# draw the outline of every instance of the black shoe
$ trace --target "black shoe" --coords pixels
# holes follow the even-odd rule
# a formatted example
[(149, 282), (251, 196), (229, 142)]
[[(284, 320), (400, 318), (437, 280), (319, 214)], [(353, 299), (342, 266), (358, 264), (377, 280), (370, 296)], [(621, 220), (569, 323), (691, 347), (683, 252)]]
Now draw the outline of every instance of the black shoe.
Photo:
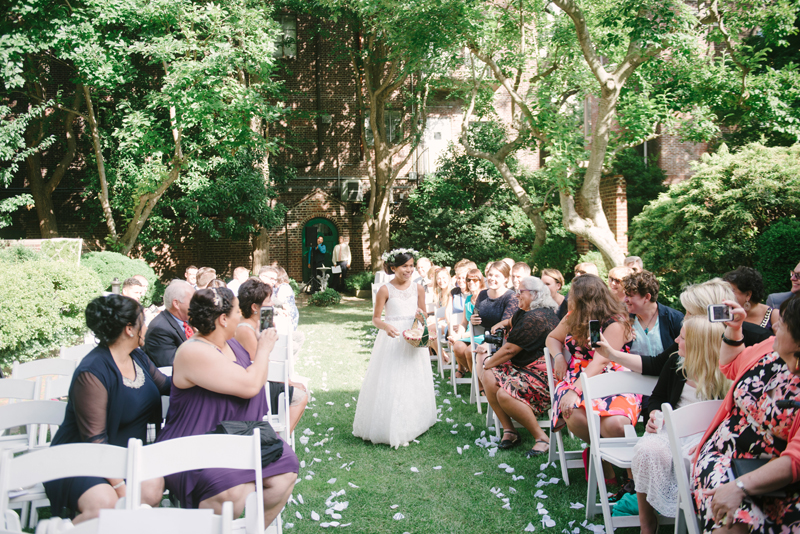
[(545, 440), (536, 440), (534, 447), (539, 443), (544, 443), (548, 445), (547, 449), (542, 450), (538, 450), (534, 448), (532, 448), (524, 455), (528, 458), (532, 458), (541, 455), (548, 454), (550, 449), (549, 448), (549, 442)]
[(499, 442), (498, 448), (503, 450), (510, 449), (520, 444), (521, 440), (518, 432), (514, 430), (504, 430), (503, 433), (506, 434), (510, 434), (514, 436), (514, 440), (508, 440), (504, 439)]

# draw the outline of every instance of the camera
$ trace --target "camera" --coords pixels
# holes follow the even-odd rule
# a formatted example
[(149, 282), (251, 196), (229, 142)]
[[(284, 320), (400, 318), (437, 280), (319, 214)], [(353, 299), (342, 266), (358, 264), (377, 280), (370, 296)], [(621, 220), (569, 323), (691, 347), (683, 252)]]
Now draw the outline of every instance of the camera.
[(484, 343), (491, 344), (491, 349), (490, 353), (493, 354), (503, 345), (506, 332), (501, 328), (496, 330), (494, 334), (486, 332), (484, 336)]
[(725, 322), (733, 320), (733, 316), (731, 308), (726, 305), (720, 304), (718, 305), (708, 305), (707, 309), (708, 311), (708, 318), (710, 322)]

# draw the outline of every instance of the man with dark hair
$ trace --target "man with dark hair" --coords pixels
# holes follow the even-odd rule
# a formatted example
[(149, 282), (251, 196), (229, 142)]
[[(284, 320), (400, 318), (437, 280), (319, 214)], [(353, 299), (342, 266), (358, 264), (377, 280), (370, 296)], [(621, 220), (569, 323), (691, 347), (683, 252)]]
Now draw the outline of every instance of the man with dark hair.
[(146, 289), (136, 277), (132, 277), (125, 280), (122, 286), (121, 293), (122, 295), (133, 299), (140, 302), (146, 291)]
[(193, 288), (197, 289), (197, 282), (196, 278), (198, 269), (195, 265), (191, 265), (186, 268), (184, 275), (186, 282), (190, 284)]
[(165, 309), (156, 317), (151, 322), (146, 333), (144, 350), (153, 362), (159, 367), (172, 366), (177, 348), (193, 334), (193, 329), (188, 323), (188, 310), (191, 299), (195, 292), (194, 288), (183, 280), (173, 280), (166, 289), (164, 295)]

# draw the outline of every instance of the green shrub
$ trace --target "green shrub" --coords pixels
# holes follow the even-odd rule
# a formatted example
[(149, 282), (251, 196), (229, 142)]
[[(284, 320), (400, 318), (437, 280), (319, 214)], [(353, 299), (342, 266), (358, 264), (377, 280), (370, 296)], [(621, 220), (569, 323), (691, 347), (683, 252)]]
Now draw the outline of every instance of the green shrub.
[(769, 227), (758, 237), (756, 247), (756, 258), (755, 267), (762, 273), (767, 294), (772, 293), (790, 291), (791, 285), (788, 274), (800, 261), (800, 222), (796, 219), (782, 219)]
[(345, 280), (345, 285), (348, 291), (355, 293), (358, 290), (370, 290), (374, 279), (374, 274), (370, 271), (363, 271), (347, 277)]
[(0, 248), (0, 262), (2, 262), (14, 264), (38, 259), (42, 259), (41, 254), (29, 248), (19, 245), (12, 244), (11, 246)]
[[(758, 236), (778, 220), (796, 217), (800, 212), (800, 146), (767, 148), (759, 144), (750, 144), (733, 154), (723, 145), (716, 155), (704, 155), (701, 162), (695, 165), (695, 173), (690, 179), (672, 186), (646, 207), (632, 222), (629, 233), (630, 253), (643, 257), (644, 267), (653, 272), (663, 281), (668, 292), (675, 296), (686, 285), (705, 281), (742, 265), (755, 266), (758, 261), (775, 261), (785, 256), (787, 244), (776, 242), (770, 253), (759, 253), (757, 249)], [(795, 255), (789, 263), (799, 260)]]
[(295, 280), (290, 278), (288, 282), (293, 291), (295, 296), (297, 296), (300, 292), (300, 288), (298, 284)]
[(7, 367), (15, 360), (22, 362), (29, 361), (48, 354), (63, 345), (72, 346), (86, 331), (84, 311), (89, 301), (101, 293), (102, 285), (97, 275), (88, 268), (67, 263), (35, 260), (22, 263), (12, 263), (0, 261), (0, 358), (0, 365)]
[(155, 295), (163, 295), (163, 290), (153, 269), (142, 260), (133, 259), (119, 253), (107, 251), (101, 252), (91, 252), (82, 256), (80, 264), (91, 269), (99, 276), (105, 291), (110, 291), (112, 282), (116, 276), (121, 284), (127, 279), (135, 275), (143, 275), (149, 283), (148, 290), (141, 302), (143, 306), (149, 306), (153, 301)]
[(341, 300), (341, 295), (332, 288), (329, 287), (323, 291), (314, 294), (309, 297), (308, 303), (320, 307), (326, 307), (339, 304)]

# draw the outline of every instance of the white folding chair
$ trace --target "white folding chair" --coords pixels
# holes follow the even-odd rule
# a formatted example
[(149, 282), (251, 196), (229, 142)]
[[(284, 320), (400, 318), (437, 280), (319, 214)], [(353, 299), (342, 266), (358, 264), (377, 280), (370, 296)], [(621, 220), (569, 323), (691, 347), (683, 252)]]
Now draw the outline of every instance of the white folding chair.
[(264, 420), (269, 422), (275, 431), (294, 449), (294, 434), (291, 430), (290, 413), (289, 383), (290, 371), (290, 361), (292, 353), (292, 343), (291, 334), (287, 335), (280, 335), (270, 355), (268, 381), (284, 384), (284, 392), (280, 394), (278, 401), (277, 414), (273, 414), (269, 388), (269, 383), (265, 389), (267, 399), (268, 413), (264, 416)]
[[(484, 334), (486, 329), (479, 325), (471, 325), (470, 332), (470, 345), (471, 363), (472, 371), (470, 380), (470, 403), (476, 403), (478, 413), (482, 415), (482, 403), (487, 403), (488, 407), (488, 401), (485, 396), (480, 394), (480, 386), (478, 381), (477, 364), (477, 350), (478, 346), (475, 341), (475, 336)], [(488, 425), (488, 415), (487, 417), (487, 427)]]
[(98, 519), (74, 526), (59, 518), (43, 520), (36, 530), (36, 534), (94, 534), (112, 532), (116, 534), (139, 534), (143, 532), (150, 534), (231, 534), (233, 530), (233, 505), (230, 501), (223, 503), (221, 516), (215, 515), (211, 509), (152, 508), (145, 507), (134, 510), (118, 509), (101, 509)]
[(20, 379), (28, 379), (38, 377), (47, 377), (52, 375), (72, 377), (78, 364), (77, 360), (71, 360), (59, 358), (47, 358), (33, 361), (21, 364), (16, 360), (12, 366), (12, 374), (11, 378)]
[(95, 343), (87, 343), (70, 347), (60, 347), (59, 359), (73, 360), (79, 362), (92, 350), (98, 345)]
[[(562, 432), (565, 428), (554, 431), (551, 427), (551, 432), (550, 436), (551, 440), (550, 451), (548, 462), (552, 462), (557, 458), (561, 468), (562, 478), (567, 486), (570, 484), (568, 470), (584, 467), (582, 456), (583, 450), (579, 450), (565, 451), (564, 442)], [(553, 361), (549, 351), (546, 347), (544, 351), (546, 366), (548, 386), (551, 404), (551, 410), (555, 410), (555, 384), (553, 368)], [(552, 443), (555, 436), (555, 452)]]
[(446, 341), (442, 342), (444, 337), (443, 328), (446, 330), (446, 325), (444, 328), (439, 321), (445, 318), (445, 312), (446, 308), (439, 308), (434, 305), (434, 311), (435, 327), (432, 332), (429, 332), (429, 337), (435, 341), (436, 353), (431, 355), (431, 361), (437, 361), (437, 371), (441, 379), (444, 379), (444, 371), (445, 367), (444, 360), (442, 356), (444, 348), (447, 347)]
[[(603, 438), (600, 434), (600, 418), (593, 408), (592, 400), (614, 395), (627, 394), (635, 394), (650, 395), (657, 381), (657, 377), (646, 376), (632, 372), (612, 372), (601, 374), (590, 378), (583, 372), (580, 377), (585, 403), (590, 440), (589, 473), (586, 508), (586, 517), (589, 521), (598, 513), (597, 495), (599, 491), (606, 532), (612, 534), (615, 527), (636, 527), (640, 525), (639, 516), (620, 516), (612, 517), (611, 512), (612, 505), (609, 503), (602, 462), (605, 461), (623, 469), (630, 469), (633, 453), (633, 448), (638, 439), (632, 426), (626, 424), (625, 437), (619, 438)], [(665, 524), (669, 518), (663, 518)]]
[[(16, 427), (41, 424), (46, 425), (61, 425), (64, 419), (66, 410), (66, 403), (56, 401), (34, 400), (0, 406), (0, 431)], [(18, 451), (48, 445), (37, 441), (37, 433), (29, 430), (26, 441), (22, 443), (21, 448), (12, 447), (8, 449)]]
[(713, 400), (694, 403), (674, 411), (668, 403), (662, 404), (662, 411), (664, 415), (665, 429), (668, 434), (673, 461), (673, 465), (678, 485), (678, 511), (675, 520), (675, 533), (684, 532), (684, 526), (690, 534), (700, 534), (701, 530), (698, 523), (691, 493), (691, 488), (689, 479), (691, 466), (686, 467), (682, 454), (681, 438), (703, 432), (708, 428), (723, 402), (722, 400)]
[[(218, 468), (253, 470), (256, 482), (256, 491), (247, 496), (244, 519), (234, 521), (233, 528), (237, 531), (244, 531), (248, 534), (264, 533), (264, 511), (261, 457), (260, 432), (256, 428), (252, 436), (244, 436), (221, 434), (208, 434), (184, 437), (163, 441), (143, 447), (140, 440), (132, 440), (129, 445), (133, 459), (133, 469), (127, 483), (129, 508), (136, 509), (141, 505), (141, 485), (144, 481), (176, 473), (199, 469)], [(280, 534), (282, 530), (280, 513), (270, 527)]]
[(18, 515), (9, 508), (13, 503), (42, 498), (43, 490), (41, 483), (62, 478), (81, 476), (90, 476), (108, 478), (128, 478), (128, 449), (104, 444), (79, 443), (62, 445), (36, 450), (14, 457), (12, 451), (8, 450), (2, 453), (0, 473), (0, 518), (3, 522), (0, 527), (13, 532), (22, 532)]
[(0, 379), (0, 399), (19, 400), (33, 400), (38, 398), (41, 391), (41, 379), (37, 377), (35, 381), (10, 378), (6, 378)]

